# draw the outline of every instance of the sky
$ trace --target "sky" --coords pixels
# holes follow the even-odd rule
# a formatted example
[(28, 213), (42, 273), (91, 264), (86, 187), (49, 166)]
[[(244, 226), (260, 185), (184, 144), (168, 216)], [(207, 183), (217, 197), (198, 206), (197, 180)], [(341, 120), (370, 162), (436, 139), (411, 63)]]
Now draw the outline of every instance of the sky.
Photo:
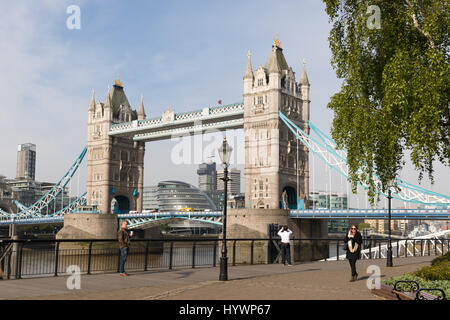
[[(119, 74), (129, 101), (133, 108), (138, 109), (142, 94), (147, 117), (159, 117), (168, 107), (176, 112), (183, 112), (216, 105), (218, 100), (228, 104), (242, 101), (243, 85), (242, 79), (247, 63), (247, 52), (251, 50), (253, 69), (265, 64), (277, 32), (287, 61), (299, 78), (304, 58), (311, 87), (311, 121), (325, 132), (329, 132), (333, 117), (332, 111), (326, 108), (331, 96), (339, 90), (340, 84), (330, 63), (331, 55), (327, 39), (331, 27), (322, 2), (317, 0), (247, 1), (180, 1), (58, 0), (20, 0), (3, 2), (0, 14), (0, 131), (0, 174), (15, 178), (18, 144), (30, 142), (37, 145), (36, 180), (57, 182), (87, 143), (87, 113), (93, 89), (97, 100), (105, 101), (107, 90)], [(144, 185), (153, 185), (163, 180), (176, 179), (197, 185), (196, 164), (182, 165), (172, 163), (169, 156), (177, 142), (167, 141), (146, 143)], [(434, 186), (425, 178), (421, 185), (439, 193), (449, 194), (450, 169), (437, 163)], [(315, 159), (315, 188), (326, 190), (330, 186), (318, 159)], [(80, 7), (80, 29), (69, 29), (66, 24), (72, 13), (66, 11), (71, 4)], [(402, 178), (418, 185), (418, 175), (409, 163), (402, 173)], [(243, 143), (236, 139), (235, 151), (243, 152)], [(342, 184), (332, 182), (332, 191), (342, 191)], [(85, 165), (80, 172), (81, 189), (85, 180)], [(239, 163), (235, 166), (243, 171), (243, 165)], [(333, 181), (339, 181), (340, 177), (332, 176)]]

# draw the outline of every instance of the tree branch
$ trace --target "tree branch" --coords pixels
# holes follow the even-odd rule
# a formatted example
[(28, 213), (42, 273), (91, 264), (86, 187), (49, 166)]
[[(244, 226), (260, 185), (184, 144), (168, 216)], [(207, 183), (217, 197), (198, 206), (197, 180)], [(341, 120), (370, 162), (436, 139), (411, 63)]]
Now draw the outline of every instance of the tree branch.
[(418, 31), (428, 39), (432, 48), (435, 49), (435, 45), (429, 33), (421, 28), (418, 21), (417, 17), (413, 10), (414, 10), (413, 6), (409, 0), (405, 0), (405, 1), (410, 9), (411, 9), (411, 17), (413, 21), (414, 25)]

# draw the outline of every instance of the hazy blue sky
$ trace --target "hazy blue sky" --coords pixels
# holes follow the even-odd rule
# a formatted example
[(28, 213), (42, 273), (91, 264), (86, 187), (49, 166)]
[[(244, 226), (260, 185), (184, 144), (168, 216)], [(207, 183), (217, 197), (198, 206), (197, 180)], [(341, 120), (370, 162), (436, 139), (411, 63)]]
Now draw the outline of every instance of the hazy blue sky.
[[(327, 40), (330, 27), (323, 3), (319, 0), (249, 1), (138, 1), (98, 0), (88, 1), (20, 0), (3, 2), (0, 14), (0, 95), (1, 99), (0, 116), (0, 174), (15, 177), (17, 144), (31, 142), (37, 145), (36, 180), (57, 181), (86, 144), (87, 128), (87, 112), (93, 88), (96, 93), (96, 99), (104, 101), (108, 86), (112, 85), (118, 73), (130, 102), (137, 110), (142, 93), (148, 117), (159, 116), (169, 107), (177, 113), (215, 105), (220, 98), (226, 104), (242, 101), (243, 75), (247, 61), (247, 51), (251, 49), (253, 66), (264, 65), (277, 31), (287, 60), (299, 77), (301, 69), (301, 61), (305, 59), (311, 87), (311, 121), (328, 133), (333, 115), (326, 107), (330, 97), (339, 89), (340, 83), (330, 65), (330, 52)], [(196, 165), (175, 165), (170, 162), (170, 151), (176, 143), (169, 141), (146, 144), (145, 184), (149, 185), (165, 179), (178, 179), (197, 185)], [(449, 168), (438, 164), (435, 185), (431, 187), (427, 179), (422, 185), (435, 191), (448, 194)], [(74, 4), (81, 7), (81, 30), (70, 30), (66, 27), (67, 7)], [(325, 189), (326, 179), (316, 160), (315, 188)], [(408, 166), (401, 176), (416, 184), (418, 175)], [(333, 183), (333, 190), (339, 191), (341, 185)], [(80, 178), (83, 185), (85, 177), (84, 173)], [(333, 181), (340, 181), (337, 176)]]

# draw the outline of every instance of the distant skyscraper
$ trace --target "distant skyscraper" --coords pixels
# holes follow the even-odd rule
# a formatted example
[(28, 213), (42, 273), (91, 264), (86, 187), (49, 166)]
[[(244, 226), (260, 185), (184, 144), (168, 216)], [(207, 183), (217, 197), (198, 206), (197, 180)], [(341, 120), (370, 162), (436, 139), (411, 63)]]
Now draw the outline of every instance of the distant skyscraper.
[[(240, 179), (241, 171), (236, 169), (229, 169), (228, 172), (229, 177), (231, 180), (228, 184), (228, 195), (236, 195), (241, 193), (240, 190)], [(217, 190), (219, 191), (223, 191), (224, 189), (224, 183), (222, 179), (224, 175), (224, 171), (222, 170), (218, 170), (217, 173)]]
[(211, 197), (211, 196), (217, 189), (216, 166), (216, 162), (211, 162), (213, 163), (204, 163), (200, 164), (198, 170), (197, 169), (198, 179), (198, 183), (199, 189), (207, 194), (207, 195)]
[(36, 152), (36, 145), (31, 143), (25, 143), (18, 146), (17, 160), (16, 175), (17, 178), (23, 178), (28, 179), (35, 180), (35, 174)]

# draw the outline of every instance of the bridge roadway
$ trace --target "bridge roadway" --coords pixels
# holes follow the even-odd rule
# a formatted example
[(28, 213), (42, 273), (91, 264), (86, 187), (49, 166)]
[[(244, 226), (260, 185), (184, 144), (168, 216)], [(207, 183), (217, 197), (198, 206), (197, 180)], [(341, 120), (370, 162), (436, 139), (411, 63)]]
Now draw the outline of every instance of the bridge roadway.
[(295, 264), (290, 267), (278, 264), (229, 266), (229, 282), (218, 281), (219, 267), (202, 267), (193, 269), (155, 270), (144, 272), (130, 272), (130, 277), (121, 277), (118, 273), (81, 275), (81, 290), (67, 290), (67, 276), (0, 281), (0, 299), (40, 299), (44, 300), (73, 299), (94, 299), (121, 300), (126, 299), (163, 300), (249, 300), (335, 300), (373, 300), (382, 299), (370, 293), (367, 287), (367, 279), (371, 274), (366, 273), (368, 266), (377, 265), (381, 270), (381, 280), (415, 271), (430, 264), (434, 256), (394, 258), (394, 268), (387, 268), (385, 259), (363, 260), (357, 261), (357, 268), (360, 278), (357, 282), (349, 282), (350, 269), (347, 261), (310, 262)]
[[(308, 210), (291, 210), (290, 213), (291, 218), (298, 219), (302, 218), (307, 219), (388, 219), (388, 209), (310, 209)], [(132, 212), (127, 214), (118, 214), (119, 219), (127, 219), (131, 222), (130, 227), (149, 222), (168, 219), (183, 219), (200, 221), (218, 225), (222, 224), (222, 211), (211, 211), (209, 212), (165, 212), (143, 213)], [(428, 220), (450, 220), (450, 209), (445, 209), (440, 208), (436, 209), (391, 209), (391, 219)], [(62, 223), (64, 220), (63, 214), (58, 216), (30, 218), (23, 217), (17, 218), (0, 219), (0, 225), (19, 224), (33, 224), (56, 223)]]

